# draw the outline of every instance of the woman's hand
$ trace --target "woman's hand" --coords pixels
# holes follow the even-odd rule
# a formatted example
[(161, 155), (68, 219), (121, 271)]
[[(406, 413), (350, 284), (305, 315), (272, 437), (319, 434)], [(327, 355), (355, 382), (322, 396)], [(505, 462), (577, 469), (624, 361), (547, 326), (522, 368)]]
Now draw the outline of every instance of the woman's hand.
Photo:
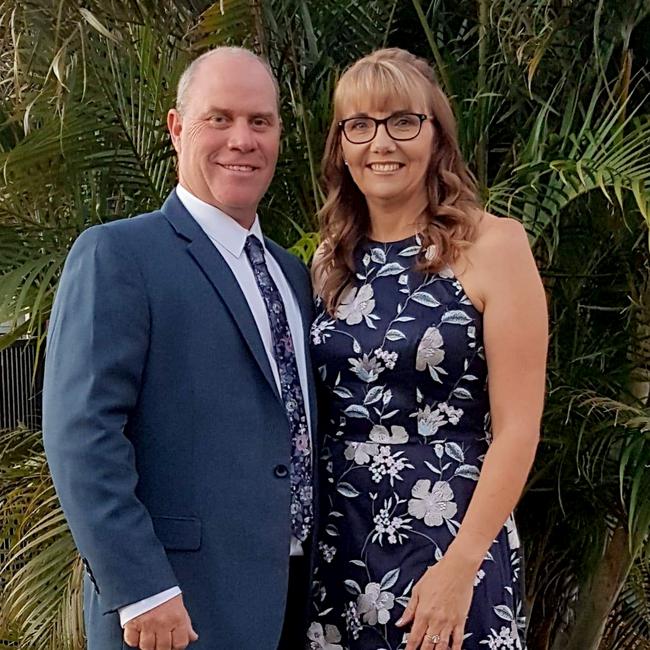
[(466, 620), (472, 600), (474, 581), (477, 569), (475, 565), (463, 559), (445, 556), (436, 564), (430, 567), (415, 585), (409, 603), (397, 625), (402, 626), (412, 623), (406, 650), (448, 650), (461, 650)]

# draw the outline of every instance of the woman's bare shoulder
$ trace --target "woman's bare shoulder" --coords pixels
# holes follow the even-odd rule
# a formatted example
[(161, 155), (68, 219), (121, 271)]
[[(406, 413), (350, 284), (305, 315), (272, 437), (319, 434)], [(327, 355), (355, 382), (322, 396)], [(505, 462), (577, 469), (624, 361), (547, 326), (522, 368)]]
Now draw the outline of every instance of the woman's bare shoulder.
[(497, 216), (488, 212), (483, 212), (481, 217), (478, 221), (476, 235), (473, 245), (478, 248), (495, 246), (520, 247), (524, 244), (528, 247), (528, 238), (524, 226), (517, 220), (513, 218)]
[(476, 234), (471, 244), (463, 249), (454, 269), (455, 273), (463, 283), (467, 294), (481, 312), (483, 310), (489, 295), (495, 288), (502, 287), (504, 282), (514, 274), (520, 273), (524, 269), (534, 268), (534, 263), (526, 231), (520, 222), (511, 218), (497, 216), (487, 212), (483, 212), (477, 226)]
[(508, 267), (515, 263), (520, 263), (523, 258), (529, 259), (531, 255), (530, 243), (524, 226), (515, 219), (507, 217), (500, 217), (487, 212), (484, 212), (478, 224), (475, 239), (467, 249), (467, 257), (471, 265), (478, 265), (482, 270), (486, 265), (495, 270), (502, 265)]

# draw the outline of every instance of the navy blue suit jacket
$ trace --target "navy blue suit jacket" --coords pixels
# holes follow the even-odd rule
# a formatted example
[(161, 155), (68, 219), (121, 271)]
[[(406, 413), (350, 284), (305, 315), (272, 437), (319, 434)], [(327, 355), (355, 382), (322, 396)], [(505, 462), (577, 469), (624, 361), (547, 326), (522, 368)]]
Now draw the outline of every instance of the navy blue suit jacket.
[[(89, 650), (118, 650), (123, 647), (117, 609), (179, 584), (200, 641), (189, 646), (198, 650), (275, 650), (280, 636), (286, 598), (290, 539), (290, 486), (284, 468), (290, 465), (290, 440), (287, 417), (250, 309), (230, 268), (173, 192), (159, 211), (90, 228), (73, 244), (60, 282), (48, 334), (44, 395), (44, 443), (56, 489), (86, 569), (85, 611)], [(300, 261), (269, 240), (266, 245), (283, 270), (301, 306), (305, 343), (313, 317), (309, 273)], [(313, 373), (308, 367), (313, 435), (317, 429)]]

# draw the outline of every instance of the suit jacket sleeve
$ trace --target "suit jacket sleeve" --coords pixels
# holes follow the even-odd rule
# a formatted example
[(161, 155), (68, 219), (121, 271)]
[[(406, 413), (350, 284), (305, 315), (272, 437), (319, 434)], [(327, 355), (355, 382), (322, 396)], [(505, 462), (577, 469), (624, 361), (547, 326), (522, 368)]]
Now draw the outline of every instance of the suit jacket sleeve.
[(134, 449), (125, 432), (130, 415), (137, 402), (149, 344), (150, 318), (145, 282), (134, 256), (110, 226), (97, 226), (84, 232), (73, 245), (62, 274), (49, 328), (44, 380), (43, 431), (45, 448), (55, 486), (75, 540), (106, 613), (170, 588), (178, 584), (163, 547), (155, 534), (150, 514), (135, 493), (138, 477)]

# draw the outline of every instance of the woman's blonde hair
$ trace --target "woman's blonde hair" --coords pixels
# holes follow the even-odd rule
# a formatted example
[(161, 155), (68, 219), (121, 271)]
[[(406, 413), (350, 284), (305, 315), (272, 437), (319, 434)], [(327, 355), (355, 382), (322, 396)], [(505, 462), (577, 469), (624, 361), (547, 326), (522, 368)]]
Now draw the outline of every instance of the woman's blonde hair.
[(434, 139), (426, 180), (428, 202), (419, 232), (423, 251), (417, 261), (418, 268), (425, 272), (434, 272), (457, 258), (461, 248), (473, 240), (477, 223), (482, 213), (475, 180), (464, 161), (458, 145), (456, 122), (448, 100), (439, 85), (431, 67), (425, 60), (397, 47), (375, 51), (357, 61), (346, 70), (338, 81), (334, 96), (334, 116), (329, 131), (322, 163), (323, 182), (327, 199), (319, 214), (321, 243), (312, 267), (314, 282), (328, 312), (333, 315), (343, 292), (354, 276), (354, 250), (369, 230), (369, 215), (365, 197), (355, 183), (345, 165), (341, 147), (341, 134), (338, 122), (343, 118), (342, 109), (356, 102), (369, 103), (379, 111), (396, 104), (413, 107), (415, 98), (422, 99), (432, 120)]

